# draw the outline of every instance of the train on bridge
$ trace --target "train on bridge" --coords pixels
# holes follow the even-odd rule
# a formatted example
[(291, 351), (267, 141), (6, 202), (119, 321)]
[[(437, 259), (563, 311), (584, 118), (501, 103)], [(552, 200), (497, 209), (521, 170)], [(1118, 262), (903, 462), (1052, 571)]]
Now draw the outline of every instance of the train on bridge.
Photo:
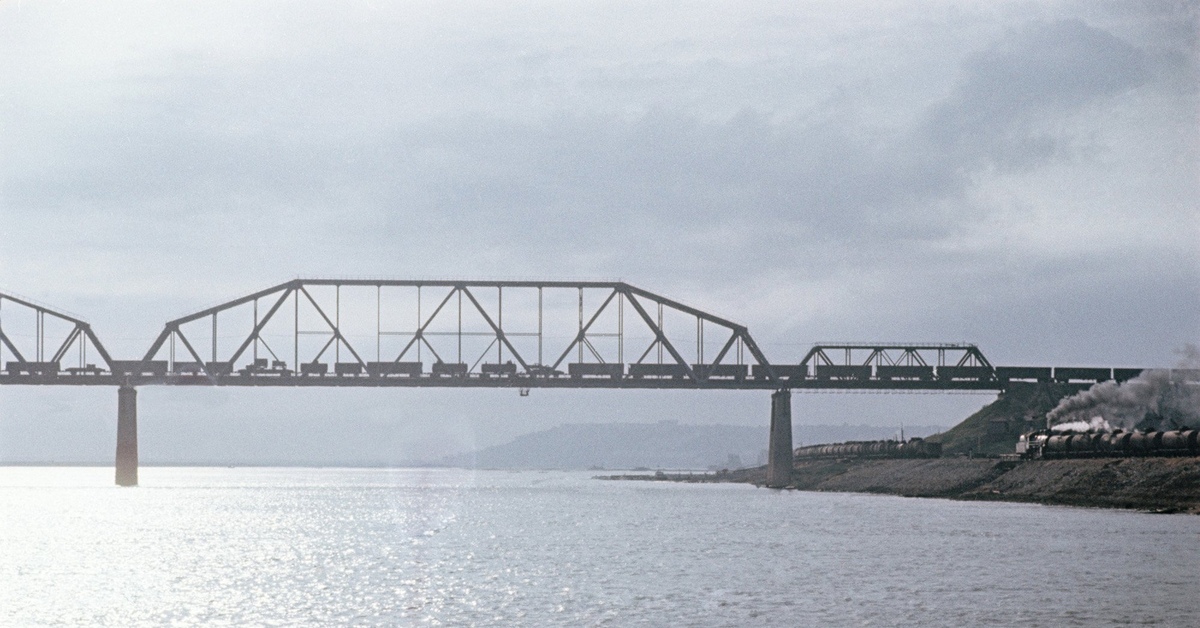
[[(284, 360), (256, 358), (242, 365), (219, 361), (113, 360), (110, 369), (90, 363), (83, 366), (64, 367), (57, 361), (6, 361), (3, 374), (10, 376), (79, 376), (126, 375), (163, 378), (196, 376), (250, 378), (430, 378), (491, 379), (495, 378), (589, 380), (682, 380), (690, 377), (687, 367), (681, 364), (661, 363), (567, 363), (565, 372), (546, 365), (531, 364), (522, 369), (512, 362), (471, 364), (438, 361), (428, 365), (418, 361), (374, 362), (303, 362), (294, 370)], [(1144, 369), (1126, 368), (1063, 367), (839, 365), (803, 364), (691, 364), (691, 371), (704, 380), (745, 381), (769, 381), (773, 372), (777, 380), (788, 383), (939, 383), (998, 383), (1021, 382), (1094, 383), (1108, 381), (1124, 382), (1139, 376)], [(1169, 369), (1171, 380), (1181, 382), (1200, 382), (1200, 369)]]
[[(942, 389), (1001, 390), (1016, 382), (1064, 383), (1081, 386), (1107, 381), (1123, 382), (1139, 376), (1141, 368), (1105, 367), (996, 366), (972, 343), (817, 343), (799, 360), (769, 361), (745, 326), (622, 282), (339, 280), (296, 279), (168, 322), (141, 359), (113, 359), (85, 321), (13, 295), (0, 294), (4, 315), (0, 322), (0, 384), (308, 386), (481, 386), (551, 387), (937, 390)], [(34, 328), (33, 342), (19, 348), (8, 330)], [(1172, 379), (1200, 382), (1200, 370), (1176, 370)]]

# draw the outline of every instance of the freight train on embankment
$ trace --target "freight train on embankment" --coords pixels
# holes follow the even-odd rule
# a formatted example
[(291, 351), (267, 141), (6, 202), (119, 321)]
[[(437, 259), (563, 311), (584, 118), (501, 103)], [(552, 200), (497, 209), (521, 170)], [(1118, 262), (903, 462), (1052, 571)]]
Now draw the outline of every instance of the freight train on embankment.
[[(1168, 432), (1034, 433), (1025, 435), (1023, 451), (1000, 456), (976, 457), (958, 454), (943, 457), (941, 444), (927, 440), (853, 442), (796, 448), (791, 487), (798, 490), (871, 493), (970, 500), (1014, 501), (1077, 506), (1128, 508), (1156, 512), (1200, 512), (1200, 430), (1185, 430)], [(765, 467), (708, 474), (657, 474), (653, 476), (612, 476), (619, 479), (668, 480), (698, 482), (740, 482), (765, 485)]]
[(1142, 431), (1107, 430), (1073, 431), (1055, 431), (1051, 429), (1031, 432), (1021, 436), (1016, 447), (1016, 454), (1025, 459), (1083, 458), (1146, 456), (1200, 456), (1200, 430)]
[[(807, 446), (795, 450), (791, 488), (814, 491), (863, 492), (919, 497), (1029, 502), (1081, 506), (1128, 508), (1160, 512), (1200, 512), (1200, 431), (1193, 426), (1168, 432), (1046, 432), (1046, 417), (1063, 399), (1080, 391), (1068, 384), (1050, 382), (1011, 387), (949, 430), (920, 440), (863, 442)], [(616, 476), (629, 479), (766, 484), (766, 467), (725, 471), (717, 474), (665, 474)], [(1024, 436), (1025, 451), (1018, 453)]]
[[(1014, 453), (1001, 457), (1007, 459), (1047, 459), (1117, 457), (1200, 456), (1200, 430), (1140, 431), (1111, 430), (1061, 431), (1051, 429), (1033, 431), (1020, 436)], [(941, 443), (915, 438), (906, 441), (887, 440), (879, 441), (856, 441), (808, 446), (794, 449), (795, 460), (844, 458), (872, 459), (895, 458), (903, 459), (926, 458), (939, 458), (943, 455)]]

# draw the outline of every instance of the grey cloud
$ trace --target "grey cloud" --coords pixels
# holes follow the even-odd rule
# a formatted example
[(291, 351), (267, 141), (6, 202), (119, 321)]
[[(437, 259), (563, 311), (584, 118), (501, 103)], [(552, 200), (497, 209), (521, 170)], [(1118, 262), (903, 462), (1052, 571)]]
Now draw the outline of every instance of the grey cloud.
[(933, 149), (945, 151), (968, 164), (993, 165), (1005, 169), (1027, 169), (1057, 155), (1064, 139), (1053, 132), (1055, 121), (1093, 102), (1137, 87), (1148, 79), (1146, 53), (1109, 33), (1074, 19), (1051, 23), (1034, 22), (1011, 32), (964, 63), (962, 79), (951, 97), (931, 111), (923, 131)]
[(985, 124), (990, 120), (999, 124), (1053, 107), (1074, 108), (1100, 97), (1114, 94), (1135, 87), (1146, 78), (1144, 54), (1117, 37), (1077, 20), (1067, 20), (1050, 24), (1034, 23), (1011, 33), (966, 63), (966, 76), (961, 89), (961, 98), (976, 111), (975, 121)]
[[(126, 99), (120, 114), (70, 128), (73, 154), (58, 172), (17, 172), (4, 181), (4, 194), (14, 209), (85, 204), (119, 212), (253, 212), (255, 203), (287, 206), (300, 217), (340, 211), (361, 216), (377, 213), (385, 227), (472, 231), (481, 225), (528, 245), (531, 232), (568, 233), (600, 243), (620, 239), (629, 250), (644, 249), (656, 235), (635, 228), (670, 230), (672, 238), (728, 226), (771, 224), (795, 236), (813, 233), (818, 241), (943, 238), (977, 219), (980, 211), (946, 211), (938, 202), (950, 198), (960, 205), (975, 173), (996, 163), (1016, 167), (1045, 162), (1058, 152), (1063, 139), (1044, 128), (1077, 108), (1136, 84), (1144, 75), (1141, 53), (1113, 36), (1074, 20), (1049, 24), (1035, 23), (1011, 32), (966, 63), (958, 89), (948, 99), (932, 106), (917, 129), (870, 127), (835, 111), (782, 116), (748, 109), (726, 120), (701, 119), (684, 110), (654, 108), (635, 118), (609, 113), (560, 111), (527, 119), (481, 114), (427, 116), (369, 124), (372, 111), (306, 109), (295, 105), (309, 96), (326, 103), (334, 87), (351, 89), (354, 82), (342, 76), (323, 87), (290, 87), (272, 76), (272, 69), (212, 67), (181, 57), (181, 79), (146, 97)], [(317, 76), (332, 75), (331, 59), (316, 66)]]
[[(613, 96), (637, 91), (627, 82), (591, 84), (577, 100), (596, 106), (575, 108), (569, 100), (515, 116), (509, 107), (411, 112), (404, 82), (381, 71), (388, 63), (350, 58), (365, 51), (386, 56), (387, 47), (350, 45), (344, 56), (269, 60), (234, 67), (186, 55), (135, 71), (141, 88), (126, 90), (117, 110), (62, 124), (49, 139), (61, 151), (57, 169), (26, 169), (12, 156), (5, 160), (4, 194), (9, 212), (49, 210), (78, 219), (124, 217), (128, 232), (161, 237), (161, 247), (198, 252), (217, 239), (231, 262), (205, 268), (212, 275), (274, 262), (268, 282), (316, 267), (361, 274), (381, 268), (427, 268), (422, 274), (471, 273), (498, 268), (517, 274), (564, 268), (573, 273), (732, 281), (747, 268), (771, 268), (789, 278), (827, 277), (886, 264), (922, 265), (910, 255), (920, 247), (951, 240), (996, 209), (971, 197), (976, 181), (997, 166), (1020, 170), (1064, 158), (1062, 121), (1146, 80), (1144, 55), (1135, 47), (1080, 21), (1033, 22), (1009, 31), (963, 63), (956, 88), (912, 122), (864, 122), (855, 109), (874, 95), (849, 86), (822, 107), (801, 111), (749, 106), (734, 116), (700, 115), (676, 101)], [(685, 85), (718, 89), (730, 83), (728, 64), (702, 59), (697, 65), (655, 65), (653, 71)], [(786, 57), (745, 82), (793, 84), (801, 63)], [(556, 73), (588, 77), (586, 60), (573, 59)], [(718, 66), (717, 84), (704, 86), (702, 66)], [(637, 67), (619, 66), (622, 78), (637, 79)], [(646, 105), (644, 114), (629, 114), (621, 105)], [(569, 75), (544, 78), (562, 88)]]

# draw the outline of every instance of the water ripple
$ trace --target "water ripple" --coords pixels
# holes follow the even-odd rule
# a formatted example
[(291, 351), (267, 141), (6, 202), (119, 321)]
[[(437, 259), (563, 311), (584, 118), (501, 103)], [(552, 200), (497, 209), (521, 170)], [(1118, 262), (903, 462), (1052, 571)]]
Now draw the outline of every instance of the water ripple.
[(744, 486), (603, 482), (573, 473), (432, 470), (144, 468), (139, 489), (111, 488), (111, 469), (0, 468), (0, 625), (185, 626), (463, 625), (910, 626), (1109, 625), (1136, 623), (1200, 626), (1195, 573), (1200, 561), (1200, 518), (1038, 506), (769, 491)]

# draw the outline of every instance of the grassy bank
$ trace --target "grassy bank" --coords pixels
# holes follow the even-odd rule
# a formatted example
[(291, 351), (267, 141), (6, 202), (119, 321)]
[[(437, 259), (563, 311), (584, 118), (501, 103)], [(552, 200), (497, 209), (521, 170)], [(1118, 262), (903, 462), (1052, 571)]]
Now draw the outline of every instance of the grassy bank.
[(1014, 383), (993, 401), (945, 432), (932, 436), (928, 440), (942, 443), (944, 455), (964, 454), (993, 455), (1013, 452), (1018, 437), (1022, 434), (1045, 426), (1045, 415), (1065, 397), (1075, 394), (1086, 387), (1079, 384), (1049, 383)]

